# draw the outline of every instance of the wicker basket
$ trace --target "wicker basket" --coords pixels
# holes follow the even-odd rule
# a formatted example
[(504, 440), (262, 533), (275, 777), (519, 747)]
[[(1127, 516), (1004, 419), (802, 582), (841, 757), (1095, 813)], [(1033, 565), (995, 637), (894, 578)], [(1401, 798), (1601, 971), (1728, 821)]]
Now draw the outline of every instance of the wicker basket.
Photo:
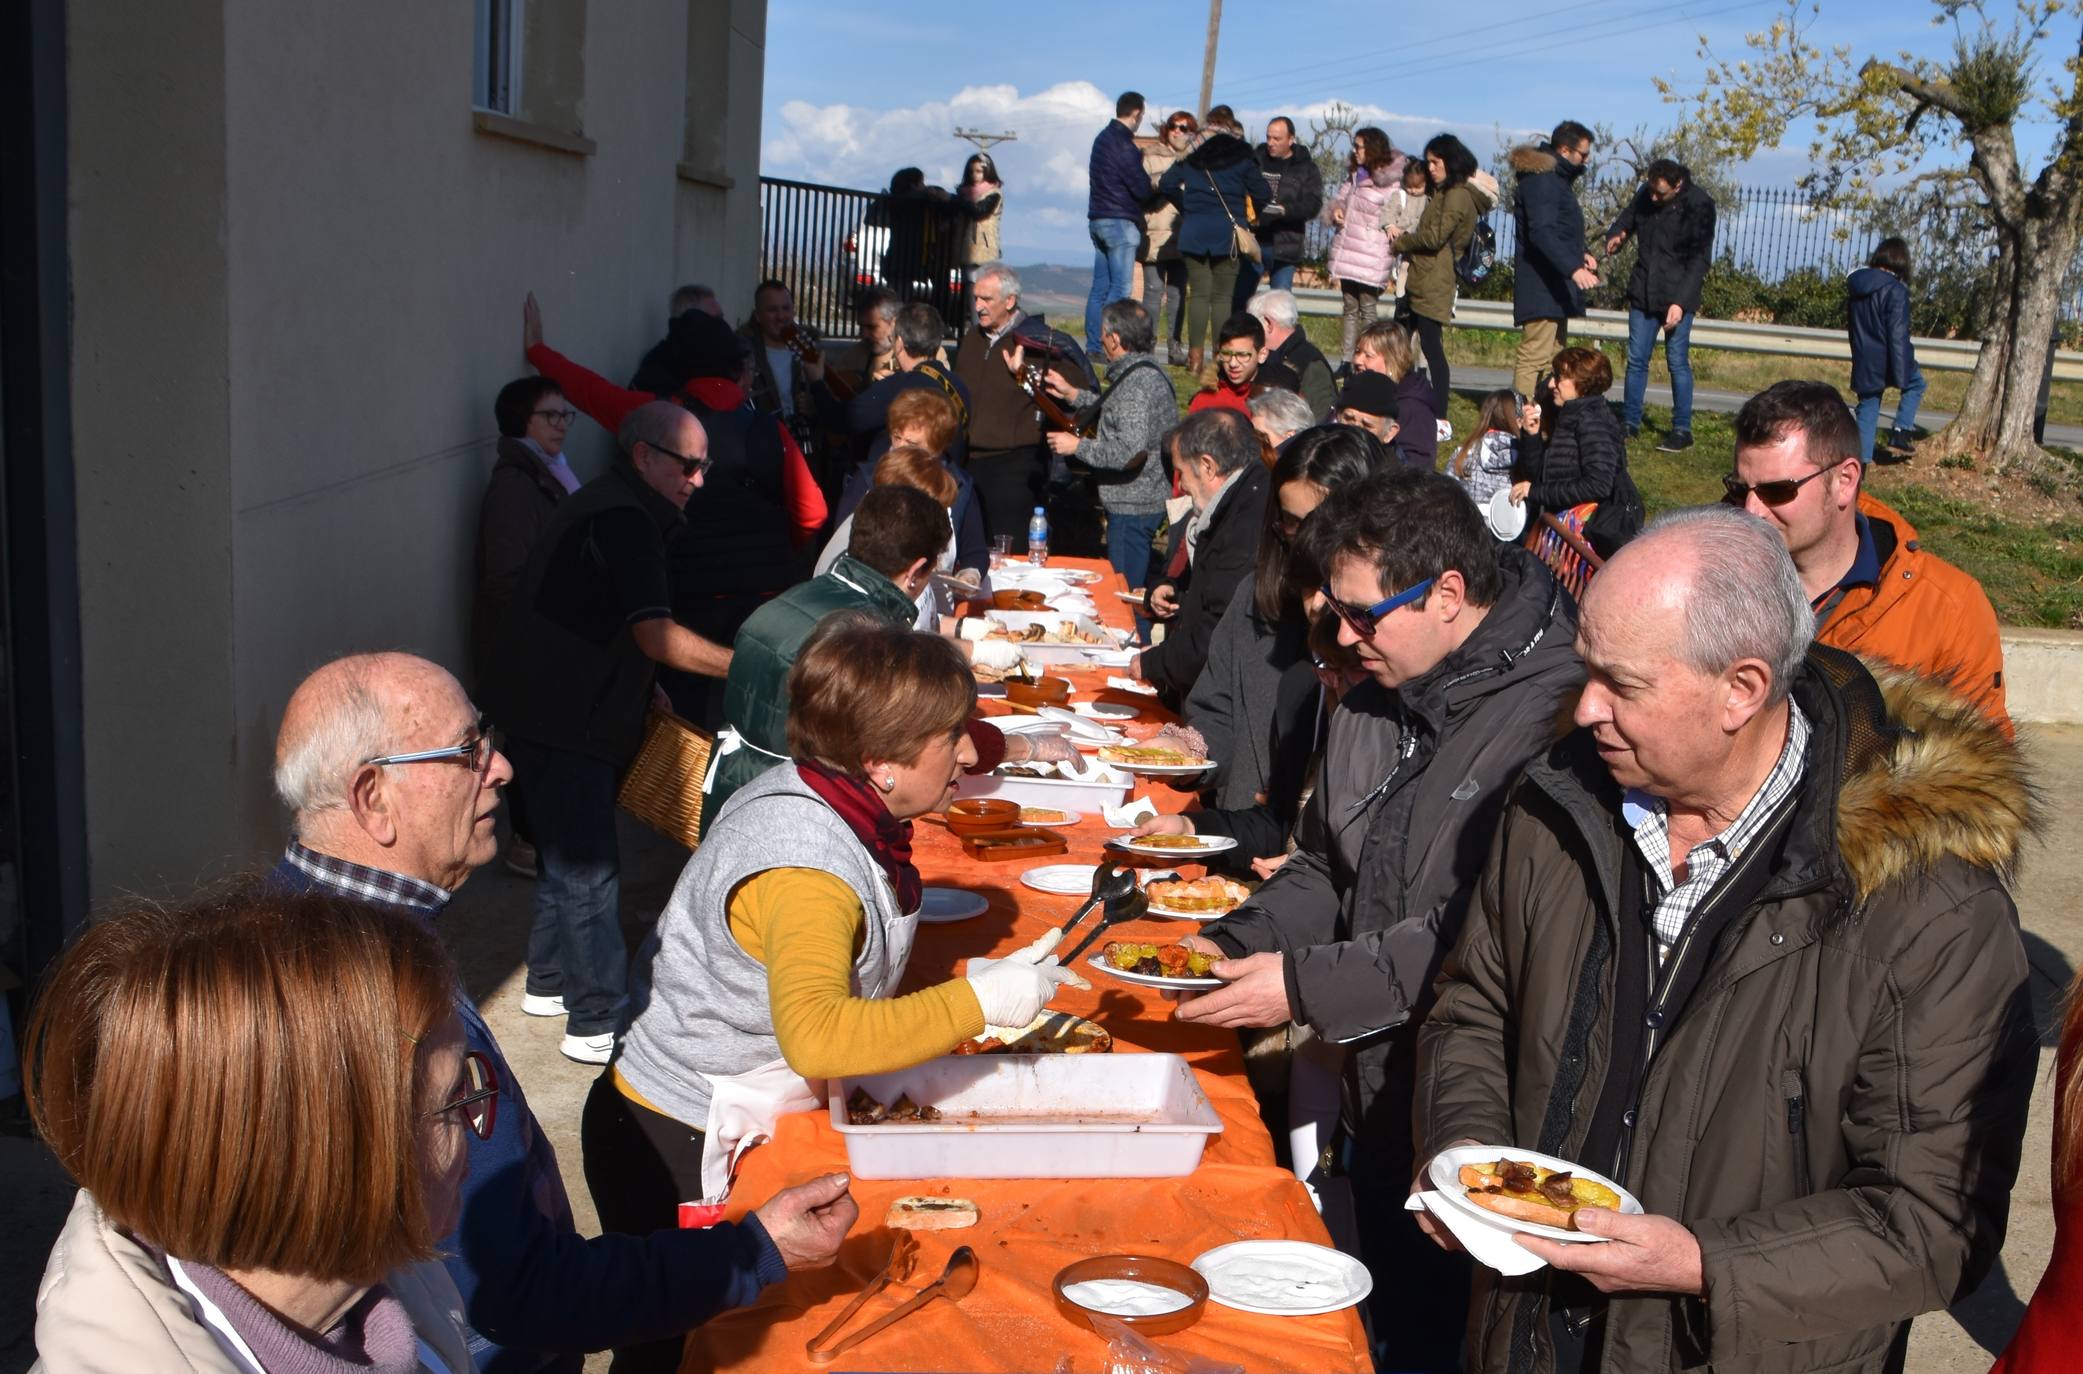
[(643, 744), (621, 783), (617, 800), (622, 808), (658, 832), (692, 850), (699, 845), (703, 799), (702, 785), (711, 757), (713, 738), (676, 715), (653, 709), (648, 716)]

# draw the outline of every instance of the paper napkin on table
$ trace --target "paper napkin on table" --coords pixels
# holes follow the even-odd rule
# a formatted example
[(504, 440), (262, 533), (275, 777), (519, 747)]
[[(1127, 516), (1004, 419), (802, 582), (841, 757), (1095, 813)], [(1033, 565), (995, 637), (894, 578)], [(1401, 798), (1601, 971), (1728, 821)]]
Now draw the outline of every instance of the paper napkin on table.
[(1102, 813), (1106, 824), (1113, 828), (1130, 829), (1159, 813), (1149, 797), (1145, 796), (1122, 806), (1104, 807)]
[(1480, 1221), (1461, 1212), (1434, 1190), (1412, 1194), (1405, 1203), (1405, 1211), (1428, 1211), (1451, 1232), (1469, 1254), (1478, 1261), (1507, 1276), (1523, 1275), (1544, 1267), (1545, 1262), (1517, 1242), (1512, 1233)]

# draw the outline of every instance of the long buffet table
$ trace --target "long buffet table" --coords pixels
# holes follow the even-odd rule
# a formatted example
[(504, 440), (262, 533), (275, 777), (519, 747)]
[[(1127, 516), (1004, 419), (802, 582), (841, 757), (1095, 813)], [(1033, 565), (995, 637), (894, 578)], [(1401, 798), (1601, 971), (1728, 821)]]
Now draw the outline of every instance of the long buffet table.
[[(921, 1251), (910, 1278), (870, 1300), (845, 1328), (856, 1331), (937, 1276), (955, 1247), (968, 1244), (981, 1259), (981, 1280), (960, 1304), (937, 1300), (838, 1358), (837, 1370), (1055, 1372), (1065, 1356), (1079, 1372), (1102, 1369), (1107, 1342), (1057, 1313), (1049, 1284), (1061, 1267), (1082, 1257), (1131, 1252), (1189, 1261), (1206, 1250), (1237, 1240), (1286, 1239), (1328, 1244), (1330, 1238), (1302, 1186), (1276, 1163), (1234, 1032), (1172, 1021), (1164, 995), (1088, 972), (1091, 991), (1065, 988), (1051, 1007), (1092, 1018), (1113, 1034), (1116, 1054), (1159, 1051), (1185, 1055), (1223, 1126), (1190, 1176), (1170, 1179), (958, 1180), (854, 1181), (862, 1217), (832, 1268), (792, 1276), (752, 1305), (712, 1320), (689, 1339), (683, 1371), (797, 1371), (807, 1367), (803, 1348), (883, 1266), (892, 1240), (881, 1219), (894, 1197), (922, 1193), (964, 1197), (979, 1205), (981, 1222), (965, 1230), (917, 1233)], [(1020, 885), (1020, 872), (1042, 863), (1099, 863), (1112, 830), (1094, 813), (1066, 831), (1067, 855), (992, 864), (971, 860), (944, 827), (926, 818), (914, 825), (914, 857), (928, 885), (962, 888), (988, 898), (988, 912), (963, 923), (921, 926), (902, 991), (946, 980), (970, 957), (1008, 954), (1071, 916), (1079, 899), (1046, 895)], [(1212, 1302), (1195, 1327), (1153, 1340), (1162, 1347), (1259, 1371), (1356, 1372), (1372, 1369), (1356, 1308), (1303, 1318), (1247, 1314)], [(845, 1145), (822, 1112), (783, 1117), (774, 1140), (745, 1155), (731, 1210), (738, 1216), (780, 1188), (847, 1166)], [(1125, 585), (1104, 563), (1056, 558), (1050, 565), (1092, 569), (1107, 577), (1092, 590), (1103, 621), (1127, 626), (1128, 606), (1113, 594)], [(1158, 719), (1155, 699), (1105, 692), (1105, 671), (1067, 673), (1081, 699), (1132, 700)], [(1182, 922), (1148, 919), (1116, 927), (1107, 938), (1173, 940), (1190, 931)], [(1146, 783), (1137, 790), (1165, 811), (1181, 810), (1190, 794)]]

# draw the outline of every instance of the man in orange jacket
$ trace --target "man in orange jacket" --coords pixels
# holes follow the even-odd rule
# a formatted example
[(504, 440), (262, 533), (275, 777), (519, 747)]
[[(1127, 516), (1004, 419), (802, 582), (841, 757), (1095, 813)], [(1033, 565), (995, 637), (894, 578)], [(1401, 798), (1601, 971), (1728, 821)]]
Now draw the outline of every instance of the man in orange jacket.
[(1724, 479), (1728, 501), (1769, 522), (1784, 538), (1817, 614), (1819, 642), (1941, 678), (2008, 732), (1999, 627), (1990, 601), (1972, 576), (1920, 548), (1915, 529), (1903, 517), (1863, 490), (1857, 426), (1836, 389), (1821, 382), (1785, 381), (1750, 398), (1736, 416), (1735, 472)]

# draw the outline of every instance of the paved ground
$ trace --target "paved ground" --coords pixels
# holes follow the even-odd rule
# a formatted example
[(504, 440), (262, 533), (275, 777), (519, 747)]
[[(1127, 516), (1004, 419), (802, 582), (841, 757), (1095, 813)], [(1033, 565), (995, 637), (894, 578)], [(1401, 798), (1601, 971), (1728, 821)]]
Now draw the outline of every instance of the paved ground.
[[(578, 1123), (582, 1100), (596, 1070), (565, 1061), (556, 1051), (562, 1023), (525, 1018), (517, 1011), (531, 885), (494, 866), (472, 880), (443, 922), (471, 991), (478, 998), (559, 1154), (580, 1226), (591, 1229), (595, 1219), (579, 1168)], [(2041, 1082), (2036, 1092), (2002, 1265), (1951, 1312), (1915, 1322), (1908, 1368), (1916, 1374), (1982, 1374), (2009, 1338), (2045, 1264), (2053, 1241), (2048, 1179), (2054, 1035), (2043, 1034)], [(2051, 841), (2029, 854), (2019, 895), (2042, 1027), (2055, 1027), (2062, 995), (2083, 952), (2083, 911), (2072, 899), (2083, 886), (2083, 850), (2064, 841), (2083, 830), (2083, 727), (2028, 727), (2024, 733), (2049, 804), (2043, 832)], [(0, 1298), (0, 1374), (21, 1374), (34, 1359), (30, 1338), (34, 1285), (72, 1190), (42, 1148), (20, 1138), (0, 1141)], [(624, 819), (625, 910), (648, 917), (661, 907), (677, 874), (681, 851)], [(605, 1357), (589, 1363), (590, 1370), (605, 1370)]]

